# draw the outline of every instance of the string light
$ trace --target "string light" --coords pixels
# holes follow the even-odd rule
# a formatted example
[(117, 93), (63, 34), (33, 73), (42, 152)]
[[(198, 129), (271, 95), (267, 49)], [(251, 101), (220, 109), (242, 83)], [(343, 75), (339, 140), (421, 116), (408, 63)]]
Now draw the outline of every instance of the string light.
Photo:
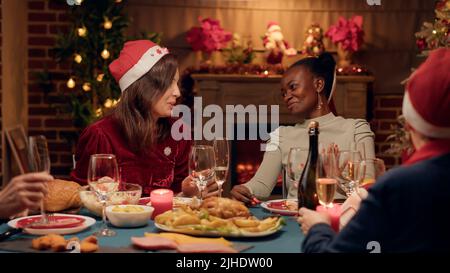
[(433, 34), (437, 34), (437, 31), (435, 30), (432, 31)]
[(115, 106), (120, 100), (121, 99), (117, 100), (107, 99), (104, 104), (105, 109), (106, 108), (110, 108)]
[(100, 117), (102, 114), (102, 110), (103, 109), (100, 108), (96, 109), (95, 114), (96, 117)]
[(80, 4), (84, 1), (82, 0), (75, 0), (75, 4), (78, 5), (82, 5)]
[(82, 56), (79, 54), (75, 54), (74, 57), (74, 61), (77, 63), (81, 63), (82, 61)]
[(105, 21), (103, 27), (104, 25), (104, 29), (108, 29), (107, 30), (112, 28), (112, 21), (111, 21), (107, 18), (105, 18)]
[(91, 89), (91, 84), (87, 82), (83, 84), (82, 89), (86, 92), (90, 91)]
[(102, 73), (98, 75), (96, 79), (99, 83), (100, 82), (103, 80), (104, 74)]
[(76, 83), (75, 82), (73, 78), (71, 76), (67, 82), (67, 87), (72, 89), (73, 88), (74, 88)]
[(77, 32), (80, 37), (82, 37), (86, 36), (87, 30), (85, 26), (79, 28), (78, 27)]
[(110, 55), (109, 51), (105, 48), (101, 53), (102, 58), (104, 59), (108, 59), (110, 56)]
[(114, 2), (119, 3), (123, 2), (121, 1), (123, 0), (117, 0)]

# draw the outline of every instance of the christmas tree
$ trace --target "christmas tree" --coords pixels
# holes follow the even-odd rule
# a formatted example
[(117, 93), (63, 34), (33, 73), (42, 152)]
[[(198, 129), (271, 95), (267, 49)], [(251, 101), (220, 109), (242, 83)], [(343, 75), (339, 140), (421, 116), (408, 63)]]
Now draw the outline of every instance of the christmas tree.
[(416, 43), (422, 55), (427, 56), (429, 51), (441, 47), (450, 47), (450, 31), (449, 33), (450, 25), (450, 0), (440, 0), (436, 2), (435, 7), (435, 11), (436, 17), (433, 23), (429, 22), (424, 22), (422, 27), (420, 31), (415, 34), (416, 38), (417, 38)]
[(57, 62), (68, 62), (71, 66), (71, 71), (67, 78), (67, 86), (69, 91), (61, 94), (67, 103), (63, 107), (63, 112), (71, 113), (74, 122), (74, 126), (81, 129), (85, 127), (102, 115), (110, 108), (116, 104), (120, 96), (120, 88), (110, 73), (108, 67), (111, 61), (117, 58), (126, 40), (139, 38), (149, 39), (159, 44), (159, 35), (154, 33), (142, 33), (140, 37), (129, 38), (125, 37), (125, 31), (129, 24), (130, 20), (124, 12), (124, 6), (126, 1), (118, 0), (74, 0), (74, 4), (70, 8), (69, 14), (71, 23), (69, 32), (58, 35), (54, 51)]

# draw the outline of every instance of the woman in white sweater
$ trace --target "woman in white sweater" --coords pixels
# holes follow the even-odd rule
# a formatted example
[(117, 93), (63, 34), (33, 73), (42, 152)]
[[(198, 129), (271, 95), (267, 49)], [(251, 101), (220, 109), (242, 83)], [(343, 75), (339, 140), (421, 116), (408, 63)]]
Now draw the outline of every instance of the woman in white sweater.
[[(233, 187), (231, 194), (233, 198), (248, 203), (254, 197), (265, 199), (269, 197), (276, 184), (279, 175), (283, 167), (287, 165), (288, 154), (291, 147), (300, 147), (308, 149), (309, 145), (309, 137), (307, 131), (307, 127), (310, 121), (314, 120), (319, 122), (319, 144), (325, 145), (333, 143), (337, 144), (340, 150), (350, 150), (352, 143), (356, 143), (356, 147), (364, 147), (364, 151), (360, 151), (367, 158), (374, 158), (374, 135), (367, 121), (360, 119), (346, 119), (333, 114), (328, 105), (329, 99), (332, 95), (335, 79), (335, 61), (329, 53), (324, 53), (317, 57), (311, 57), (305, 58), (293, 64), (284, 74), (281, 83), (281, 94), (285, 103), (292, 114), (298, 117), (299, 122), (293, 126), (281, 126), (272, 133), (268, 145), (273, 145), (272, 149), (268, 149), (265, 153), (263, 161), (254, 177), (247, 183)], [(287, 179), (288, 198), (297, 198), (297, 185)]]

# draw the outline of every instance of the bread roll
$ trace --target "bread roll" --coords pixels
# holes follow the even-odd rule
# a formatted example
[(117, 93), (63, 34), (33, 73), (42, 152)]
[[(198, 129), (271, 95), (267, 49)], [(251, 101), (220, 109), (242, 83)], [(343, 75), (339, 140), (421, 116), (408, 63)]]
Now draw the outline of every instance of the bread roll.
[(48, 182), (48, 193), (44, 199), (45, 210), (49, 212), (56, 212), (66, 210), (72, 208), (77, 208), (83, 206), (79, 195), (79, 191), (81, 186), (77, 183), (70, 181), (56, 179)]

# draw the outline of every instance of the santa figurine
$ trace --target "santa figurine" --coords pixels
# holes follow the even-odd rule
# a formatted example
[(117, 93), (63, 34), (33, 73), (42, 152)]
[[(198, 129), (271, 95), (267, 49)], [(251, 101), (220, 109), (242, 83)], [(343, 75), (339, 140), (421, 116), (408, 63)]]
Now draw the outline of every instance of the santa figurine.
[(267, 62), (270, 64), (278, 64), (282, 62), (283, 55), (292, 56), (296, 55), (297, 53), (296, 49), (289, 47), (288, 43), (284, 39), (284, 37), (281, 31), (281, 28), (277, 22), (272, 21), (268, 23), (267, 30), (263, 38), (263, 42), (264, 46), (269, 53), (267, 57)]

